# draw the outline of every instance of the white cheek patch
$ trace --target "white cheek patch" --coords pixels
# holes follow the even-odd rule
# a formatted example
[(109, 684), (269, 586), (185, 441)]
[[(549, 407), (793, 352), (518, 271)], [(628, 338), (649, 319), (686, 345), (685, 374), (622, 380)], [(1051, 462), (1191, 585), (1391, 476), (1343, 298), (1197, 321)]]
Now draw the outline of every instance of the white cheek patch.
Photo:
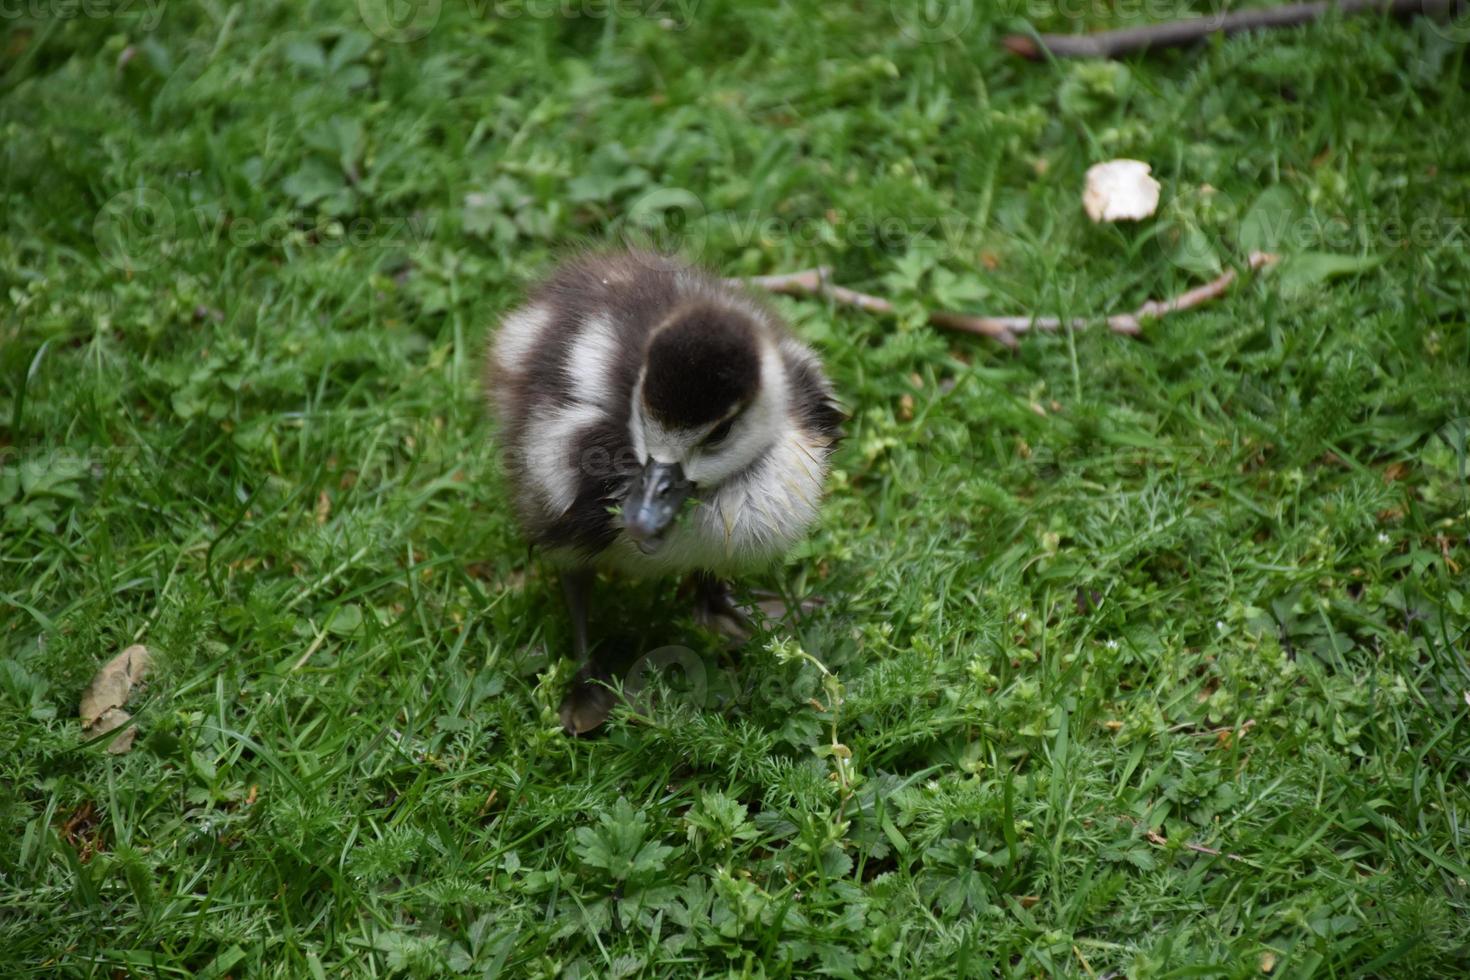
[(503, 319), (495, 340), (494, 358), (501, 371), (513, 374), (522, 371), (530, 354), (551, 323), (553, 314), (546, 306), (532, 305), (511, 312)]
[(661, 463), (685, 463), (693, 437), (692, 433), (675, 431), (666, 429), (658, 423), (640, 413), (641, 425), (641, 440), (635, 438), (635, 443), (640, 441), (644, 444), (641, 450), (645, 457)]
[(762, 421), (749, 415), (757, 406), (753, 404), (735, 424), (731, 435), (716, 447), (696, 449), (692, 458), (686, 465), (686, 473), (690, 480), (701, 486), (715, 486), (731, 475), (751, 465), (771, 443), (773, 430)]
[(565, 513), (576, 499), (580, 466), (575, 452), (580, 433), (603, 418), (602, 412), (595, 406), (575, 403), (534, 414), (527, 425), (523, 448), (525, 455), (525, 470), (543, 497), (547, 511), (556, 516)]
[(763, 349), (761, 360), (761, 384), (755, 399), (736, 420), (732, 433), (723, 444), (704, 452), (697, 451), (686, 465), (686, 473), (692, 481), (702, 486), (713, 486), (757, 461), (769, 448), (778, 443), (793, 426), (788, 417), (789, 404), (785, 371), (779, 350), (773, 346)]
[(692, 433), (668, 430), (646, 414), (643, 409), (643, 377), (641, 373), (633, 391), (629, 418), (630, 436), (639, 465), (650, 458), (661, 463), (684, 463), (691, 443)]
[(647, 457), (647, 448), (645, 434), (645, 424), (642, 408), (643, 375), (641, 371), (632, 392), (629, 416), (629, 434), (639, 466)]
[(610, 384), (617, 356), (618, 340), (612, 321), (604, 316), (595, 316), (587, 320), (571, 344), (566, 367), (577, 400), (613, 408), (609, 400)]

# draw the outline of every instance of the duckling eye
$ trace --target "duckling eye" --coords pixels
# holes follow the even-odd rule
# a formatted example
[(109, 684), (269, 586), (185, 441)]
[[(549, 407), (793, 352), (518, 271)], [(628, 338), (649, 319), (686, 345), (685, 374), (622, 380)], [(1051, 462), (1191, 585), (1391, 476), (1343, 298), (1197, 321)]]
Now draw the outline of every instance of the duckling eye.
[(731, 432), (735, 419), (731, 417), (722, 422), (713, 429), (701, 444), (704, 447), (709, 448), (717, 445), (725, 439)]

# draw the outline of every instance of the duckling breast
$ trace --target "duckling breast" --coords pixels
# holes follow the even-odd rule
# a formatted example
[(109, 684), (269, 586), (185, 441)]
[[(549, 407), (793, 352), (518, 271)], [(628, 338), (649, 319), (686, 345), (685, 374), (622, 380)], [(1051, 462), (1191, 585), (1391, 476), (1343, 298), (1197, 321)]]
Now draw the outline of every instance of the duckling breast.
[(818, 515), (830, 445), (800, 430), (791, 431), (745, 471), (698, 495), (659, 549), (648, 555), (620, 533), (598, 560), (599, 565), (632, 576), (647, 577), (705, 571), (728, 577), (756, 571), (777, 561), (807, 534)]

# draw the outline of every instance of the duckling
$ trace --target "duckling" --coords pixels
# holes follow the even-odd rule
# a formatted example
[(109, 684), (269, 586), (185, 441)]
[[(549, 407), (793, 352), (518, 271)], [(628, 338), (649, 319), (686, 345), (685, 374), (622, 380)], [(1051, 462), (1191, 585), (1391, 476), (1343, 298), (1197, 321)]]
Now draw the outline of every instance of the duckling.
[(559, 710), (566, 731), (579, 735), (605, 722), (614, 704), (603, 667), (588, 657), (586, 610), (597, 570), (639, 577), (685, 574), (695, 579), (704, 620), (739, 620), (722, 580), (768, 566), (802, 538), (814, 520), (843, 416), (818, 357), (765, 304), (700, 269), (656, 253), (626, 251), (572, 257), (532, 290), (526, 303), (503, 318), (487, 359), (487, 380), (516, 513), (529, 539), (561, 568), (579, 671)]

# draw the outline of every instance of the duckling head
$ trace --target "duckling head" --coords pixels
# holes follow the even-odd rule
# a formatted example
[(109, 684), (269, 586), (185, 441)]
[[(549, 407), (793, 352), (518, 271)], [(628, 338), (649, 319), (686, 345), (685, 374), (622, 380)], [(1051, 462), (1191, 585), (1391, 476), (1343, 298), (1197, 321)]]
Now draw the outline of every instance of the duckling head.
[(711, 492), (759, 460), (780, 437), (788, 419), (785, 374), (776, 340), (760, 318), (720, 303), (686, 305), (652, 330), (633, 397), (629, 434), (641, 468), (634, 474), (622, 506), (622, 523), (627, 533), (645, 554), (656, 552), (690, 495)]

